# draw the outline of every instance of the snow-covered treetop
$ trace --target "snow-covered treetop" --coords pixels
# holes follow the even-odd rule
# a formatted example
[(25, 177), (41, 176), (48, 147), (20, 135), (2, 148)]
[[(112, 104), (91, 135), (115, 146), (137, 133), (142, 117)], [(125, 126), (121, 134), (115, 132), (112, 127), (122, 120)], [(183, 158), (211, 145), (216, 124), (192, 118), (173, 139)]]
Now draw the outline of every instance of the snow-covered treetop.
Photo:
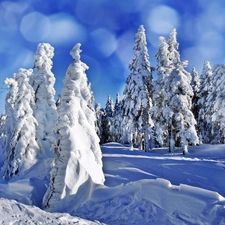
[(80, 49), (81, 45), (80, 43), (77, 43), (72, 49), (70, 52), (70, 54), (74, 60), (75, 59), (77, 61), (81, 60), (80, 59), (80, 53), (83, 51)]
[(212, 69), (209, 61), (204, 61), (203, 69), (202, 72), (202, 76), (209, 72), (210, 70), (210, 76), (212, 73)]
[(117, 93), (116, 97), (115, 108), (114, 106), (115, 109), (119, 106), (121, 102), (119, 93)]
[(177, 32), (175, 28), (171, 31), (171, 32), (169, 36), (168, 43), (170, 51), (174, 50), (172, 49), (178, 50), (179, 44), (177, 41), (176, 35), (177, 37)]
[(34, 68), (36, 68), (38, 70), (42, 69), (47, 67), (47, 68), (51, 69), (53, 64), (51, 59), (53, 58), (54, 54), (54, 48), (48, 43), (39, 43), (37, 48), (34, 60)]
[(159, 40), (159, 49), (157, 53), (156, 52), (157, 67), (156, 67), (158, 74), (167, 74), (168, 69), (169, 69), (171, 63), (168, 56), (169, 54), (169, 46), (165, 39), (165, 37), (161, 36), (157, 39)]
[(200, 89), (200, 93), (201, 97), (203, 95), (208, 95), (209, 91), (211, 87), (212, 81), (212, 74), (213, 74), (211, 66), (209, 61), (205, 61), (204, 64), (201, 76), (200, 77), (200, 82), (201, 84)]
[(117, 93), (116, 98), (116, 100), (114, 108), (114, 114), (116, 115), (121, 113), (121, 108), (122, 106), (119, 93)]
[(177, 36), (176, 28), (175, 30), (174, 28), (170, 34), (168, 41), (169, 49), (169, 58), (172, 64), (179, 63), (180, 63), (180, 55), (178, 51), (179, 44), (178, 44), (176, 36)]
[(194, 93), (198, 93), (200, 89), (200, 82), (199, 78), (198, 73), (195, 67), (192, 68), (191, 77), (192, 75), (191, 85), (194, 92)]
[(105, 109), (106, 115), (106, 116), (111, 117), (113, 116), (114, 109), (114, 105), (113, 100), (109, 94), (107, 101)]
[(141, 25), (138, 29), (138, 31), (136, 35), (135, 36), (134, 52), (134, 55), (129, 65), (129, 68), (132, 72), (137, 73), (142, 73), (142, 75), (144, 75), (144, 71), (146, 71), (145, 77), (151, 75), (151, 72), (149, 58), (146, 39), (145, 30), (143, 25)]
[(42, 98), (48, 99), (48, 104), (52, 106), (56, 104), (54, 102), (55, 88), (54, 90), (55, 79), (54, 75), (51, 70), (53, 65), (52, 59), (54, 55), (54, 49), (50, 44), (46, 43), (41, 43), (39, 44), (38, 44), (34, 59), (34, 68), (37, 70), (37, 74), (34, 75), (31, 80), (32, 85), (35, 91), (36, 95), (35, 97), (39, 99), (44, 99)]

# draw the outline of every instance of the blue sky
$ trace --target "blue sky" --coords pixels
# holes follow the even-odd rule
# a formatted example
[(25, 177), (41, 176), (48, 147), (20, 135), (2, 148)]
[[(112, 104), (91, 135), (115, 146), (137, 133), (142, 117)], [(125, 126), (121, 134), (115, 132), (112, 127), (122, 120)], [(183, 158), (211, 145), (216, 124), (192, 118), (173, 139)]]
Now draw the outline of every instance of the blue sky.
[(72, 61), (69, 51), (78, 41), (82, 44), (81, 49), (83, 50), (81, 58), (89, 67), (87, 74), (88, 78), (91, 83), (95, 98), (104, 108), (108, 94), (115, 99), (116, 93), (122, 94), (126, 78), (129, 74), (128, 66), (133, 54), (134, 36), (140, 24), (145, 26), (151, 66), (156, 66), (155, 57), (158, 46), (158, 37), (163, 35), (167, 38), (173, 28), (177, 28), (177, 37), (182, 60), (189, 60), (189, 69), (195, 66), (200, 74), (204, 60), (209, 60), (212, 65), (216, 63), (224, 63), (225, 55), (224, 47), (225, 43), (225, 1), (221, 0), (214, 1), (200, 0), (191, 0), (187, 1), (181, 0), (108, 0), (38, 0), (4, 1), (0, 0), (0, 77), (1, 91), (0, 96), (1, 112), (4, 107), (4, 100), (6, 92), (3, 82), (6, 77), (11, 77), (20, 67), (27, 68), (33, 68), (33, 59), (38, 43), (43, 42), (49, 42), (55, 49), (53, 71), (57, 80), (55, 86), (58, 95), (61, 91), (63, 79), (67, 68)]

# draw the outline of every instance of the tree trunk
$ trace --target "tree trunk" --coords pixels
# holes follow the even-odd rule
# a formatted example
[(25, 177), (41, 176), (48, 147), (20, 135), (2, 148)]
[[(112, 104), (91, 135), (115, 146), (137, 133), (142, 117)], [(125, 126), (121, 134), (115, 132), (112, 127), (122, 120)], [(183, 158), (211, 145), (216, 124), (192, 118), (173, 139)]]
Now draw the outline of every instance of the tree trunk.
[(168, 132), (169, 130), (169, 152), (171, 152), (169, 153), (174, 152), (175, 146), (174, 136), (173, 133), (172, 129), (172, 125), (170, 123), (169, 127)]
[(133, 145), (134, 141), (133, 134), (131, 131), (130, 138), (130, 150), (133, 151)]
[(149, 134), (147, 129), (145, 129), (144, 139), (145, 145), (145, 152), (149, 152), (149, 147), (150, 149), (149, 142)]
[(183, 145), (182, 147), (183, 151), (183, 155), (186, 155), (188, 152), (188, 145)]

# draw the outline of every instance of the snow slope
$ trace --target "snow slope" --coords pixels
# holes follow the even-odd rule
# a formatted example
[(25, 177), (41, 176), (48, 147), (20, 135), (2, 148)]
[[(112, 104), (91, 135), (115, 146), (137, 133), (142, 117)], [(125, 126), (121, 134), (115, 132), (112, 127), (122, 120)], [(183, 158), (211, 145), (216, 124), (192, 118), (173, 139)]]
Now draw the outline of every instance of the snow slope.
[(113, 143), (102, 145), (105, 178), (106, 177), (105, 187), (98, 187), (93, 194), (91, 199), (77, 209), (68, 210), (73, 214), (80, 215), (88, 214), (89, 219), (95, 218), (108, 224), (185, 224), (225, 224), (225, 185), (224, 179), (225, 173), (225, 145), (205, 145), (190, 148), (190, 154), (184, 157), (179, 148), (172, 154), (167, 153), (167, 149), (157, 149), (150, 153), (146, 153), (138, 151), (129, 151), (126, 147)]
[(100, 223), (88, 221), (77, 217), (73, 217), (68, 214), (51, 213), (45, 212), (38, 208), (33, 206), (28, 206), (17, 202), (13, 200), (9, 200), (0, 198), (0, 213), (1, 217), (0, 220), (2, 225), (25, 225), (23, 224), (30, 225), (36, 225), (43, 224), (54, 225), (58, 224), (63, 225), (72, 224), (87, 225), (91, 225), (98, 224)]
[(189, 147), (190, 154), (183, 157), (182, 150), (178, 149), (173, 153), (167, 153), (167, 149), (155, 149), (150, 154), (138, 151), (125, 151), (128, 149), (118, 145), (114, 150), (111, 145), (106, 145), (102, 147), (103, 152), (104, 170), (106, 178), (105, 186), (114, 186), (132, 181), (143, 179), (150, 179), (163, 178), (169, 180), (173, 185), (185, 184), (198, 187), (217, 192), (225, 197), (225, 184), (224, 180), (225, 170), (225, 145), (204, 145), (193, 147)]
[[(103, 158), (103, 168), (106, 180), (105, 185), (98, 185), (91, 187), (92, 191), (84, 185), (79, 189), (77, 194), (66, 203), (62, 205), (59, 211), (71, 214), (50, 214), (32, 206), (26, 206), (29, 205), (36, 205), (40, 206), (40, 204), (48, 183), (50, 169), (46, 169), (51, 165), (51, 160), (44, 160), (37, 165), (20, 179), (15, 178), (8, 183), (0, 182), (0, 197), (8, 198), (6, 199), (0, 199), (0, 221), (4, 224), (22, 224), (21, 220), (27, 220), (26, 224), (76, 224), (75, 220), (80, 224), (99, 224), (91, 221), (101, 221), (99, 222), (112, 225), (159, 224), (210, 224), (225, 224), (225, 149), (225, 145), (203, 145), (189, 148), (189, 155), (183, 156), (180, 149), (176, 149), (175, 153), (169, 154), (166, 149), (155, 149), (149, 153), (137, 151), (129, 151), (128, 148), (116, 143), (110, 143), (102, 146)], [(76, 216), (90, 220), (86, 221), (70, 216)], [(17, 201), (12, 201), (7, 199), (16, 199)], [(27, 204), (23, 205), (18, 201)]]

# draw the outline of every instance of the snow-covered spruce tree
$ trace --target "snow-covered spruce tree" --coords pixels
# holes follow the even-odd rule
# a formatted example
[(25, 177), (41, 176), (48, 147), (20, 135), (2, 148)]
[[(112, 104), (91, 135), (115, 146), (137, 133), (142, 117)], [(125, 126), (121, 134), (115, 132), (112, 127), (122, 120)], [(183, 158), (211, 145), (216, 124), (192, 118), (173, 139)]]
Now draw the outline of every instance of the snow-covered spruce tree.
[(37, 138), (38, 144), (44, 153), (48, 154), (49, 153), (51, 141), (49, 139), (53, 130), (57, 116), (56, 106), (54, 98), (55, 94), (54, 83), (55, 83), (55, 79), (54, 75), (51, 71), (53, 63), (52, 64), (52, 59), (54, 55), (54, 48), (50, 44), (46, 43), (40, 43), (37, 48), (36, 53), (34, 59), (34, 67), (38, 73), (32, 76), (31, 84), (35, 92), (35, 96), (34, 115), (38, 122), (37, 131)]
[(114, 111), (114, 105), (113, 100), (110, 95), (109, 95), (107, 100), (102, 119), (102, 137), (103, 143), (109, 142), (113, 140), (112, 137), (110, 129), (112, 124), (112, 122)]
[(183, 152), (184, 154), (188, 152), (188, 144), (194, 144), (194, 145), (198, 144), (198, 138), (197, 133), (195, 129), (196, 121), (192, 112), (191, 111), (192, 100), (193, 93), (192, 89), (190, 85), (191, 79), (191, 75), (184, 69), (182, 64), (178, 65), (166, 79), (165, 86), (166, 95), (163, 103), (164, 107), (164, 115), (167, 124), (169, 137), (169, 150), (171, 153), (174, 149), (176, 143), (177, 146), (182, 146)]
[(106, 104), (106, 105), (104, 110), (106, 114), (108, 117), (112, 117), (114, 112), (114, 105), (113, 100), (109, 94)]
[[(10, 146), (10, 142), (16, 123), (15, 115), (14, 112), (14, 108), (17, 97), (18, 91), (18, 84), (15, 80), (11, 78), (12, 79), (7, 78), (4, 82), (8, 89), (9, 90), (7, 94), (6, 93), (5, 104), (5, 116), (3, 116), (1, 122), (2, 122), (1, 127), (1, 148), (3, 161), (4, 161), (8, 153)], [(1, 171), (2, 173), (4, 176), (6, 163), (5, 163), (3, 168), (2, 166)]]
[(164, 89), (164, 85), (166, 76), (169, 76), (172, 70), (173, 66), (172, 64), (171, 66), (171, 61), (169, 58), (169, 46), (166, 41), (164, 37), (159, 37), (159, 49), (157, 53), (156, 54), (157, 65), (156, 69), (158, 74), (158, 79), (154, 81), (153, 88), (153, 93), (152, 97), (153, 101), (152, 116), (154, 122), (155, 138), (156, 145), (161, 146), (159, 147), (166, 146), (168, 141), (168, 136), (165, 117), (163, 115), (163, 100), (166, 94), (167, 94)]
[(192, 78), (191, 82), (191, 86), (193, 90), (193, 95), (194, 93), (192, 100), (192, 107), (191, 109), (197, 122), (198, 125), (199, 104), (198, 106), (199, 94), (200, 86), (200, 82), (199, 78), (198, 73), (195, 67), (193, 67), (192, 70), (191, 74)]
[[(208, 120), (209, 124), (211, 121), (212, 127), (211, 133), (213, 140), (210, 142), (215, 143), (224, 143), (225, 141), (225, 113), (224, 115), (225, 107), (225, 88), (224, 90), (225, 82), (225, 64), (221, 64), (223, 65), (215, 65), (213, 69), (212, 81), (212, 85), (208, 95), (207, 102), (208, 107), (207, 108)], [(211, 114), (211, 119), (210, 117)]]
[(200, 78), (200, 83), (199, 98), (198, 103), (199, 107), (198, 124), (199, 134), (204, 144), (205, 143), (209, 143), (211, 138), (210, 139), (211, 129), (211, 115), (207, 114), (208, 100), (207, 102), (208, 96), (208, 95), (212, 87), (212, 69), (210, 63), (211, 62), (205, 61), (204, 64), (202, 72)]
[[(132, 150), (134, 144), (141, 149), (145, 148), (145, 151), (149, 151), (150, 147), (149, 145), (150, 143), (151, 128), (153, 125), (150, 115), (150, 113), (152, 106), (152, 101), (149, 90), (149, 84), (151, 79), (152, 82), (152, 76), (151, 72), (148, 52), (146, 39), (145, 30), (143, 25), (141, 25), (138, 30), (135, 37), (134, 51), (134, 55), (129, 65), (131, 72), (126, 81), (126, 85), (124, 91), (124, 95), (122, 111), (123, 121), (123, 140), (128, 139)], [(143, 144), (142, 139), (144, 139), (144, 147)]]
[(33, 115), (32, 107), (34, 103), (34, 93), (33, 89), (29, 83), (30, 77), (34, 70), (19, 69), (18, 73), (14, 74), (14, 79), (6, 79), (5, 83), (9, 88), (11, 85), (15, 85), (18, 87), (16, 100), (14, 105), (14, 109), (15, 125), (10, 142), (10, 146), (8, 150), (7, 158), (6, 163), (6, 168), (4, 178), (8, 179), (15, 175), (20, 174), (27, 170), (36, 163), (40, 150), (36, 141), (36, 130), (37, 122)]
[(176, 38), (176, 30), (174, 29), (171, 33), (168, 41), (169, 49), (169, 58), (171, 62), (172, 70), (169, 76), (166, 76), (164, 85), (164, 89), (167, 94), (163, 101), (163, 113), (166, 120), (169, 137), (169, 150), (170, 152), (174, 150), (175, 144), (182, 146), (183, 154), (188, 153), (188, 144), (192, 144), (196, 145), (199, 141), (195, 127), (196, 121), (192, 112), (191, 111), (193, 92), (191, 85), (191, 76), (184, 68), (184, 66), (187, 66), (187, 61), (181, 62), (180, 57), (178, 50), (179, 43), (178, 45)]
[(62, 205), (73, 195), (77, 193), (78, 189), (81, 185), (86, 185), (86, 189), (91, 189), (92, 183), (99, 184), (103, 184), (104, 180), (104, 175), (102, 169), (101, 150), (99, 144), (99, 139), (95, 131), (95, 113), (88, 107), (91, 97), (92, 97), (85, 72), (88, 68), (88, 66), (80, 60), (80, 48), (81, 44), (77, 43), (73, 48), (70, 53), (74, 60), (70, 65), (67, 70), (61, 95), (58, 111), (59, 116), (57, 120), (55, 130), (54, 128), (55, 138), (52, 147), (55, 153), (55, 157), (54, 166), (51, 172), (50, 184), (43, 200), (44, 208), (51, 210), (54, 210)]
[(110, 129), (113, 139), (113, 141), (117, 142), (121, 142), (122, 132), (122, 125), (121, 127), (122, 119), (122, 113), (121, 106), (122, 106), (119, 93), (117, 93), (116, 98), (116, 100), (114, 108), (114, 112), (112, 122)]

